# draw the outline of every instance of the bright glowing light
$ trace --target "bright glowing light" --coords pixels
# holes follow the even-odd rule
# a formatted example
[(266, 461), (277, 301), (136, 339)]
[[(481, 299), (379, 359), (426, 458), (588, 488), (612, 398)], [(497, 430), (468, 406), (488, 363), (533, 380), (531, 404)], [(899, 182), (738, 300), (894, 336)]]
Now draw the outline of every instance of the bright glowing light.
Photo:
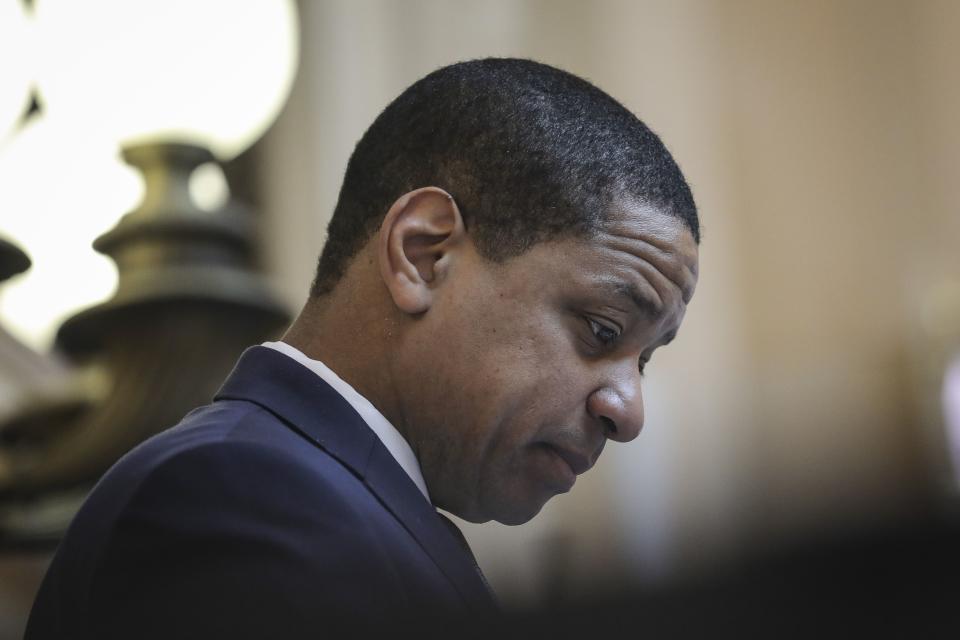
[(0, 230), (28, 253), (34, 264), (29, 271), (0, 285), (0, 314), (7, 329), (28, 345), (40, 350), (48, 348), (60, 323), (81, 308), (107, 298), (116, 286), (116, 268), (110, 259), (95, 252), (91, 246), (92, 241), (115, 224), (122, 214), (134, 208), (142, 198), (143, 182), (136, 170), (123, 163), (115, 149), (109, 142), (91, 140), (68, 123), (56, 122), (49, 118), (34, 118), (0, 153)]
[(942, 403), (946, 427), (949, 452), (953, 463), (956, 480), (960, 484), (960, 353), (958, 353), (947, 367), (944, 377), (942, 393)]
[(30, 87), (34, 79), (34, 70), (31, 64), (35, 57), (31, 51), (33, 39), (31, 35), (31, 25), (27, 20), (23, 10), (21, 0), (0, 0), (0, 79), (0, 147), (2, 147), (10, 132), (18, 122), (28, 106)]
[(81, 123), (87, 131), (120, 144), (161, 139), (203, 144), (224, 160), (232, 158), (255, 141), (276, 118), (289, 92), (295, 72), (298, 47), (297, 14), (292, 0), (36, 0), (36, 22), (40, 34), (39, 83), (44, 106), (57, 118)]
[(189, 193), (192, 201), (198, 208), (207, 211), (214, 211), (226, 205), (230, 197), (230, 193), (226, 178), (220, 166), (211, 162), (202, 164), (191, 173), (188, 185)]

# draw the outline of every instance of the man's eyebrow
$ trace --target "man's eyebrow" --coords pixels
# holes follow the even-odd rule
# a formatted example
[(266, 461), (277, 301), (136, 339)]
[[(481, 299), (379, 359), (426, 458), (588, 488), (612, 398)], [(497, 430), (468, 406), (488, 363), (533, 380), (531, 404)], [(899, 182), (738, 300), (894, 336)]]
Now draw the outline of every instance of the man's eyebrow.
[(600, 281), (600, 286), (609, 290), (614, 294), (627, 299), (643, 314), (652, 317), (658, 316), (662, 310), (662, 305), (659, 301), (655, 301), (643, 294), (635, 284), (619, 280)]

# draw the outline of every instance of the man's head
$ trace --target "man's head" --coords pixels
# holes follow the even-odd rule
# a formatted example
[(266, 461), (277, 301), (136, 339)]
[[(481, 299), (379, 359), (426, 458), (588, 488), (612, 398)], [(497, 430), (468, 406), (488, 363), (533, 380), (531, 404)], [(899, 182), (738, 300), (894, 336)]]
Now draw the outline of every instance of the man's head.
[(490, 59), (447, 66), (418, 81), (386, 108), (359, 142), (350, 161), (307, 307), (291, 331), (292, 341), (331, 366), (370, 399), (402, 433), (416, 453), (434, 503), (469, 520), (520, 523), (535, 515), (551, 496), (571, 489), (575, 475), (593, 465), (607, 439), (628, 442), (638, 434), (644, 420), (639, 377), (653, 350), (674, 338), (696, 282), (699, 229), (694, 201), (680, 171), (658, 138), (617, 102), (582, 79), (533, 61)]
[(440, 68), (409, 87), (383, 111), (360, 140), (350, 158), (313, 287), (313, 296), (330, 291), (360, 248), (378, 228), (387, 210), (400, 195), (431, 184), (444, 189), (455, 199), (479, 250), (489, 259), (499, 261), (519, 254), (539, 241), (559, 236), (586, 235), (601, 228), (613, 202), (632, 197), (682, 220), (699, 243), (699, 226), (694, 201), (682, 174), (657, 136), (619, 103), (583, 79), (547, 65), (520, 59), (485, 59)]

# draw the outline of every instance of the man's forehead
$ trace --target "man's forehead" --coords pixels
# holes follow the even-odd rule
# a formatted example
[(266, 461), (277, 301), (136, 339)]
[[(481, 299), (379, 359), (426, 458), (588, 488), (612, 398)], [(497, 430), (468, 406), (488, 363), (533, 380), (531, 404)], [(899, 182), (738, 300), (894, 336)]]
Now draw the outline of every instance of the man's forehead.
[(624, 262), (645, 263), (636, 265), (642, 272), (652, 268), (668, 279), (679, 289), (684, 302), (689, 302), (693, 294), (698, 276), (698, 246), (691, 231), (683, 220), (650, 205), (627, 202), (611, 209), (601, 232), (594, 240), (622, 257)]
[(618, 297), (630, 303), (640, 314), (653, 318), (657, 317), (663, 313), (663, 306), (658, 297), (652, 297), (646, 294), (634, 281), (617, 277), (606, 277), (602, 276), (591, 281), (591, 287), (611, 297)]

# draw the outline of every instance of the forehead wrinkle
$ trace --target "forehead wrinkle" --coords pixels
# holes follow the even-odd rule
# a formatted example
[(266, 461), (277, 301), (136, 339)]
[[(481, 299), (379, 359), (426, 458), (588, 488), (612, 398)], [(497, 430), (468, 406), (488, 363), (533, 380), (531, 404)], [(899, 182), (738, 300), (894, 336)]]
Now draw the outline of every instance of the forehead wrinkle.
[(692, 283), (679, 283), (675, 279), (678, 275), (674, 272), (673, 277), (665, 271), (675, 271), (661, 262), (650, 260), (636, 251), (611, 245), (610, 250), (614, 253), (624, 254), (630, 258), (623, 263), (628, 264), (642, 276), (642, 283), (646, 284), (657, 296), (657, 315), (662, 314), (670, 300), (676, 300), (679, 306), (684, 307), (692, 294), (692, 287), (687, 291), (685, 286)]
[(663, 303), (661, 299), (654, 300), (642, 293), (640, 287), (636, 286), (633, 282), (625, 281), (618, 277), (606, 277), (599, 280), (595, 285), (611, 290), (613, 294), (627, 299), (644, 315), (650, 318), (656, 318), (663, 312)]
[[(641, 202), (628, 200), (608, 222), (600, 233), (614, 246), (637, 242), (642, 243), (656, 259), (647, 259), (672, 280), (682, 292), (684, 302), (689, 302), (692, 297), (698, 275), (698, 246), (688, 228), (679, 220)], [(628, 248), (628, 252), (635, 253)]]
[[(684, 303), (688, 303), (692, 297), (696, 281), (696, 274), (691, 266), (679, 252), (662, 248), (651, 242), (649, 238), (631, 238), (612, 234), (608, 234), (607, 241), (611, 250), (620, 253), (626, 254), (648, 265), (669, 282), (680, 292), (680, 296)], [(641, 247), (636, 247), (636, 243), (641, 243)]]
[[(683, 220), (656, 207), (628, 197), (619, 207), (614, 207), (613, 214), (607, 218), (606, 230), (609, 234), (630, 237), (632, 231), (638, 231), (644, 235), (643, 240), (665, 253), (671, 254), (676, 253), (682, 261), (690, 265), (696, 265), (699, 242), (694, 239), (692, 232)], [(684, 251), (680, 248), (682, 244), (687, 244), (692, 251)], [(636, 225), (636, 229), (631, 230), (630, 220)]]
[(679, 263), (690, 272), (695, 273), (697, 268), (699, 248), (696, 244), (692, 244), (689, 251), (684, 250), (682, 239), (683, 235), (690, 235), (686, 232), (679, 238), (674, 239), (666, 238), (660, 238), (653, 236), (644, 240), (658, 249), (663, 255), (676, 258)]

